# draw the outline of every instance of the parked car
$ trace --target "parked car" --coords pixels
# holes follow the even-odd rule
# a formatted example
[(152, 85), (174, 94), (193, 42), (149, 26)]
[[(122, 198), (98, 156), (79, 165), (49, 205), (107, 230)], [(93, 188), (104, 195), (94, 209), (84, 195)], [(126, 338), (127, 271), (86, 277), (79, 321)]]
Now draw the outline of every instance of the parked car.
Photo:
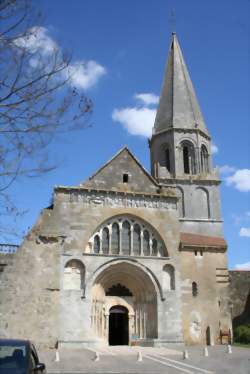
[(45, 364), (39, 362), (38, 355), (34, 345), (29, 341), (25, 340), (9, 339), (0, 339), (0, 374), (34, 374), (32, 373), (41, 374), (46, 374)]

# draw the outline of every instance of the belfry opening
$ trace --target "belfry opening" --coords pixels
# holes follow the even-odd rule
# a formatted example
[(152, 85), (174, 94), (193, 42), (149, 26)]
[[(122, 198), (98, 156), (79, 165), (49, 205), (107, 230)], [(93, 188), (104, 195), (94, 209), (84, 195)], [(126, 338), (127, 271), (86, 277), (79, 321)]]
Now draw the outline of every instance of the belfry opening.
[(91, 314), (92, 328), (96, 336), (110, 345), (132, 345), (157, 338), (157, 295), (154, 283), (147, 272), (138, 266), (131, 263), (125, 260), (119, 260), (118, 263), (108, 265), (97, 277), (92, 288), (92, 310)]

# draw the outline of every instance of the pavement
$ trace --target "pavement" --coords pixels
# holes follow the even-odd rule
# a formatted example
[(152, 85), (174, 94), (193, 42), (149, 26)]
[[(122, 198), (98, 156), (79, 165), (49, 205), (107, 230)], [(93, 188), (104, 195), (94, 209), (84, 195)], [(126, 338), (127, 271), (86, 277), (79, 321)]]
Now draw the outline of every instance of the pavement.
[[(83, 349), (60, 349), (57, 355), (55, 350), (43, 351), (39, 352), (40, 361), (46, 364), (47, 374), (149, 374), (228, 374), (250, 374), (250, 348), (232, 347), (232, 353), (228, 353), (227, 346), (219, 346), (207, 347), (208, 356), (204, 356), (204, 347), (198, 347), (170, 346), (166, 348), (117, 346), (98, 348), (96, 350), (81, 348)], [(187, 358), (183, 360), (183, 351), (187, 352)]]

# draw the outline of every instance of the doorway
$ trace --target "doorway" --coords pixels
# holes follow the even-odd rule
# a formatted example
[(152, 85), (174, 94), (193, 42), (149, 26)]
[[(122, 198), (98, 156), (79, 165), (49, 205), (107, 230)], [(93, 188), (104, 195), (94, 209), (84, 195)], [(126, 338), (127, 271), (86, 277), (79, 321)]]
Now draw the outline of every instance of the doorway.
[(209, 346), (211, 345), (211, 333), (209, 325), (206, 330), (206, 345)]
[(128, 345), (129, 341), (128, 315), (128, 311), (126, 307), (120, 306), (114, 306), (110, 309), (109, 320), (109, 345)]

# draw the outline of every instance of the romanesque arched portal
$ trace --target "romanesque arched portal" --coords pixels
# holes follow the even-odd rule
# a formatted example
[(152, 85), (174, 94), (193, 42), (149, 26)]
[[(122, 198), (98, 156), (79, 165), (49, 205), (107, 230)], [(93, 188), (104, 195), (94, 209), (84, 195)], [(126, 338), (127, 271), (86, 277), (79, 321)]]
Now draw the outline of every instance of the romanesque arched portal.
[[(92, 327), (97, 337), (102, 338), (110, 343), (111, 334), (114, 337), (114, 332), (110, 327), (110, 321), (114, 322), (110, 315), (114, 310), (118, 313), (127, 310), (128, 321), (127, 328), (125, 321), (121, 329), (119, 334), (126, 335), (126, 328), (128, 331), (128, 339), (123, 339), (121, 344), (131, 344), (132, 341), (145, 340), (157, 338), (157, 295), (154, 283), (147, 272), (138, 266), (129, 262), (120, 260), (119, 263), (111, 264), (98, 274), (94, 282), (92, 289), (92, 310), (91, 315)], [(125, 320), (125, 317), (120, 317), (121, 320)], [(117, 315), (117, 320), (120, 318)]]

